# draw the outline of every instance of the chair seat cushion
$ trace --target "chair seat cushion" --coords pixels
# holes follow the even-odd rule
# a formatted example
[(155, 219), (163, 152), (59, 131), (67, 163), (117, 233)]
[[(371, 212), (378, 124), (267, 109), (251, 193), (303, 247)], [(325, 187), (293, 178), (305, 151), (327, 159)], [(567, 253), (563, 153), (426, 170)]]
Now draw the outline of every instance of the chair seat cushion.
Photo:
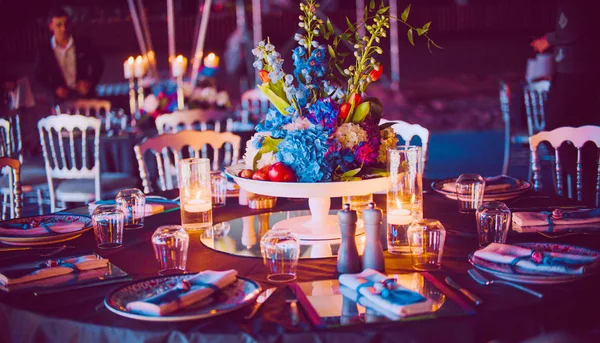
[[(72, 180), (61, 180), (56, 189), (56, 197), (58, 201), (73, 202), (88, 202), (96, 200), (95, 197), (95, 183), (93, 179), (74, 179)], [(101, 195), (102, 199), (114, 197), (120, 190), (137, 186), (137, 179), (125, 173), (103, 173), (101, 177)]]

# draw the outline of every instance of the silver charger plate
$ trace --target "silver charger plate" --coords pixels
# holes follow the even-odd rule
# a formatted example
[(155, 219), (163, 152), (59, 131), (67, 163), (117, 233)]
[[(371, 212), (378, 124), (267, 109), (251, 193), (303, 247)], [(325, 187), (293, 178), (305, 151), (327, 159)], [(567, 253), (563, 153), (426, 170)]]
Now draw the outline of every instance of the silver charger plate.
[[(523, 193), (527, 192), (533, 188), (533, 184), (531, 182), (524, 180), (518, 180), (516, 187), (512, 187), (506, 190), (493, 191), (484, 191), (484, 201), (501, 201), (511, 199), (516, 197)], [(457, 178), (450, 178), (432, 182), (431, 187), (434, 191), (443, 195), (452, 200), (456, 200), (457, 196), (455, 191), (448, 191), (443, 188), (444, 184), (451, 183), (455, 183)]]
[[(582, 274), (573, 275), (545, 273), (535, 274), (530, 274), (519, 272), (518, 266), (516, 272), (511, 269), (509, 265), (505, 264), (495, 263), (479, 259), (472, 252), (468, 258), (469, 262), (476, 268), (488, 273), (500, 279), (519, 283), (536, 284), (554, 284), (565, 283), (575, 281), (595, 273), (598, 271), (598, 262), (591, 265), (589, 269)], [(555, 252), (578, 254), (589, 256), (598, 256), (598, 251), (581, 247), (563, 244), (545, 243), (517, 243), (516, 246), (532, 249), (536, 249)]]
[(128, 284), (116, 289), (107, 295), (104, 301), (105, 306), (112, 312), (121, 316), (138, 320), (158, 322), (174, 322), (196, 320), (217, 316), (234, 311), (253, 303), (261, 291), (261, 288), (255, 281), (238, 276), (234, 283), (206, 299), (190, 306), (165, 316), (152, 316), (133, 313), (127, 311), (126, 306), (129, 302), (145, 299), (172, 289), (175, 284), (192, 275), (188, 274), (179, 274), (181, 275), (160, 276), (141, 280)]

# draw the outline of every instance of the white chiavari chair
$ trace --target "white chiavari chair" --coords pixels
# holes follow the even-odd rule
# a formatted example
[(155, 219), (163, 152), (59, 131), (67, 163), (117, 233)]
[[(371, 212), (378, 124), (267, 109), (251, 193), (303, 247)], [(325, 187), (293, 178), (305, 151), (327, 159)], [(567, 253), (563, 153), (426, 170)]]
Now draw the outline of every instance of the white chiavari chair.
[(59, 106), (59, 114), (77, 114), (84, 115), (87, 117), (105, 118), (107, 113), (111, 112), (111, 102), (107, 100), (93, 99), (80, 99), (72, 101), (68, 101)]
[(249, 122), (250, 116), (254, 115), (259, 118), (261, 118), (265, 116), (268, 110), (270, 104), (268, 99), (258, 88), (254, 88), (243, 93), (241, 97), (241, 101), (242, 109), (241, 113), (242, 123), (245, 124)]
[(429, 137), (430, 135), (429, 130), (420, 125), (416, 124), (410, 124), (406, 122), (398, 120), (397, 121), (393, 121), (381, 119), (379, 124), (392, 123), (391, 127), (398, 137), (399, 136), (404, 140), (406, 145), (409, 145), (415, 136), (421, 140), (422, 151), (423, 165), (423, 170), (425, 169), (428, 156), (428, 149)]
[[(38, 123), (38, 127), (44, 158), (51, 203), (51, 210), (55, 212), (57, 200), (61, 204), (68, 202), (80, 202), (87, 203), (92, 201), (114, 197), (121, 189), (136, 186), (136, 180), (123, 173), (101, 173), (100, 156), (100, 137), (101, 121), (96, 118), (79, 115), (60, 114), (41, 119)], [(88, 157), (90, 148), (88, 138), (92, 141), (91, 153)], [(60, 180), (55, 188), (54, 179)]]
[[(20, 160), (7, 157), (0, 157), (0, 170), (4, 173), (8, 174), (8, 187), (2, 190), (3, 199), (2, 204), (2, 220), (20, 217), (22, 208), (20, 176)], [(6, 171), (6, 173), (4, 169), (10, 169)], [(8, 208), (8, 214), (6, 213)]]
[(230, 165), (238, 160), (241, 141), (240, 137), (230, 132), (198, 131), (187, 130), (171, 134), (166, 134), (144, 140), (141, 144), (135, 146), (134, 148), (139, 167), (140, 175), (145, 193), (152, 193), (152, 187), (148, 169), (144, 159), (145, 155), (150, 151), (155, 158), (158, 171), (158, 186), (161, 191), (173, 189), (177, 187), (177, 164), (183, 157), (182, 152), (186, 149), (191, 152), (189, 157), (199, 157), (201, 149), (209, 144), (213, 150), (212, 169), (215, 170), (221, 166), (219, 150), (225, 145), (231, 145), (231, 150), (225, 150), (223, 165)]
[(548, 93), (551, 83), (547, 80), (542, 80), (524, 85), (523, 89), (526, 114), (527, 115), (528, 131), (529, 137), (544, 130), (546, 125), (545, 116), (545, 107)]
[[(540, 163), (540, 159), (538, 155), (538, 147), (543, 142), (548, 142), (555, 149), (555, 159), (554, 163), (555, 169), (557, 193), (562, 196), (564, 192), (563, 166), (559, 158), (559, 147), (569, 141), (577, 150), (576, 179), (576, 188), (577, 200), (582, 201), (582, 177), (583, 173), (582, 166), (582, 149), (585, 143), (592, 142), (600, 149), (600, 126), (584, 126), (576, 128), (570, 127), (563, 127), (550, 131), (543, 131), (531, 136), (529, 139), (532, 156), (532, 164), (534, 189), (539, 190), (542, 188), (542, 180)], [(596, 185), (596, 206), (600, 205), (600, 162), (597, 160), (598, 179)]]

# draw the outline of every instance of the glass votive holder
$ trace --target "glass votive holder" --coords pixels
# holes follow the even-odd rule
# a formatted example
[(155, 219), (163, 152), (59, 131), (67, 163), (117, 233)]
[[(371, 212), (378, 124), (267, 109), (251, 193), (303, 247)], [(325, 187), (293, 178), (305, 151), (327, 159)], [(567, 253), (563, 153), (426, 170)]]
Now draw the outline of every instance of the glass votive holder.
[(191, 231), (205, 230), (212, 227), (212, 208), (211, 185), (210, 160), (205, 158), (189, 158), (180, 160), (178, 167), (178, 180), (180, 192), (181, 216), (181, 221), (182, 225), (186, 230)]
[(430, 271), (440, 269), (442, 260), (446, 232), (443, 226), (438, 220), (430, 219), (421, 219), (423, 220), (414, 221), (410, 226), (407, 233), (410, 249), (413, 268), (420, 271)]
[(228, 183), (226, 175), (220, 171), (211, 171), (211, 184), (212, 206), (216, 207), (226, 206), (227, 194), (227, 185)]
[(123, 241), (124, 219), (124, 214), (118, 205), (99, 205), (94, 211), (92, 215), (92, 222), (96, 243), (98, 248), (105, 249), (118, 248), (122, 246)]
[(161, 226), (152, 234), (152, 243), (155, 255), (159, 265), (159, 275), (166, 275), (177, 274), (185, 272), (186, 268), (189, 240), (189, 236), (185, 229), (180, 225), (169, 225), (165, 226)]
[(130, 189), (124, 189), (118, 193), (115, 199), (117, 204), (123, 212), (125, 218), (124, 223), (126, 230), (143, 228), (144, 224), (146, 202), (146, 198), (143, 192), (135, 187)]
[(482, 204), (476, 211), (476, 218), (479, 243), (479, 247), (482, 248), (493, 242), (498, 243), (505, 243), (511, 221), (511, 210), (502, 202), (495, 201)]
[(388, 251), (393, 254), (409, 254), (410, 252), (407, 235), (407, 231), (411, 223), (415, 220), (419, 220), (423, 218), (423, 166), (422, 151), (421, 147), (415, 146), (403, 146), (387, 150), (387, 167), (389, 174), (387, 192), (386, 212), (387, 230), (387, 241)]
[(267, 280), (274, 282), (289, 282), (296, 279), (296, 269), (298, 262), (300, 250), (299, 238), (291, 230), (285, 229), (274, 229), (268, 231), (262, 238), (260, 244), (263, 260), (268, 269), (268, 273)]
[(478, 174), (461, 174), (456, 181), (456, 187), (457, 199), (459, 203), (459, 212), (464, 213), (471, 213), (476, 211), (483, 202), (485, 186), (486, 183), (484, 178)]

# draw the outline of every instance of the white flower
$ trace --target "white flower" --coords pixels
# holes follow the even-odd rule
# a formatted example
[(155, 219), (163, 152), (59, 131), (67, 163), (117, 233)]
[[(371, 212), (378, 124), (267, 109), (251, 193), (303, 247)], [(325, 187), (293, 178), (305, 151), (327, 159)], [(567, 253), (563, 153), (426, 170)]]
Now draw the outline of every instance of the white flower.
[(343, 147), (351, 149), (358, 145), (358, 144), (367, 140), (368, 136), (366, 132), (359, 125), (352, 123), (344, 123), (338, 127), (334, 135)]
[(285, 125), (281, 128), (288, 131), (303, 130), (308, 129), (312, 124), (307, 118), (303, 117), (299, 117), (294, 121)]
[(273, 152), (267, 152), (269, 153), (264, 153), (257, 162), (257, 169), (259, 169), (265, 166), (267, 166), (275, 163), (278, 162)]
[(259, 142), (265, 137), (270, 136), (270, 133), (257, 132), (253, 135), (251, 139), (246, 142), (246, 147), (245, 154), (243, 158), (247, 169), (253, 169), (253, 162), (256, 155), (260, 149), (263, 144)]
[(145, 98), (143, 105), (143, 108), (146, 113), (152, 113), (156, 111), (159, 105), (159, 101), (155, 95), (151, 94)]
[(215, 88), (211, 87), (206, 87), (201, 90), (201, 98), (205, 101), (210, 103), (214, 103), (215, 101), (216, 96), (217, 92)]

